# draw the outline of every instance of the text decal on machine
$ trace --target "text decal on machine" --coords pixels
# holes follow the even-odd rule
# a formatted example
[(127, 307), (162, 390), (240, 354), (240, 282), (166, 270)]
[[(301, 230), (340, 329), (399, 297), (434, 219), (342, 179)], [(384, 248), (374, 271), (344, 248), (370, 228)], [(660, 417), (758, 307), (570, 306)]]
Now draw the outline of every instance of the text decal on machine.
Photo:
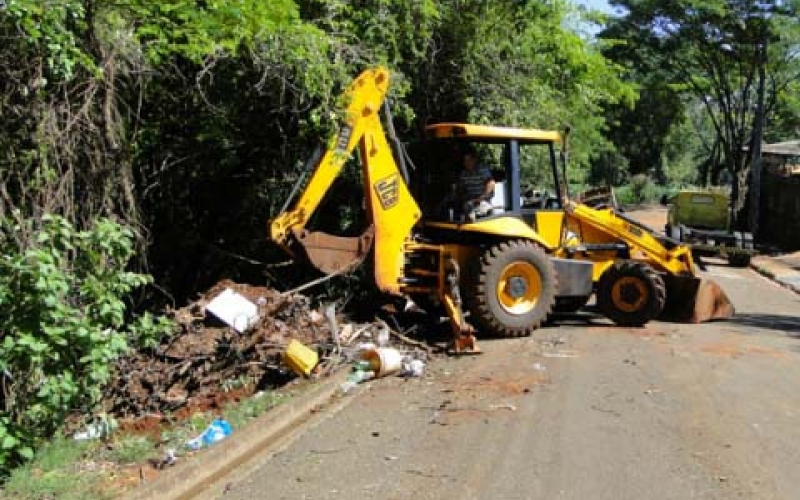
[(348, 150), (349, 141), (353, 131), (352, 127), (348, 126), (344, 126), (340, 131), (338, 135), (336, 144), (335, 148), (338, 153), (347, 154)]
[(643, 231), (639, 228), (633, 225), (628, 225), (627, 229), (629, 230), (627, 231), (637, 237), (641, 237), (643, 235)]
[(398, 203), (398, 174), (393, 174), (374, 183), (374, 188), (377, 195), (384, 210), (388, 210)]

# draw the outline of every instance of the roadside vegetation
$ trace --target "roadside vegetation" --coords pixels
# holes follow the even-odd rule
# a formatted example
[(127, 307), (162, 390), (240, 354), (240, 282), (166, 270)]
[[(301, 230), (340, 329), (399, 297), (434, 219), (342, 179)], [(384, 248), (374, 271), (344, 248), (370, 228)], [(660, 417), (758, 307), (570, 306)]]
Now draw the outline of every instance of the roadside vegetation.
[[(98, 500), (118, 498), (124, 492), (138, 485), (143, 475), (169, 465), (164, 461), (173, 456), (176, 461), (187, 460), (186, 441), (201, 433), (216, 416), (210, 412), (198, 412), (187, 420), (174, 422), (152, 428), (147, 432), (129, 430), (111, 433), (92, 440), (77, 441), (67, 436), (59, 435), (38, 449), (33, 459), (12, 471), (0, 493), (0, 499), (17, 500), (37, 500), (45, 498), (56, 498), (60, 500), (77, 500), (90, 498)], [(254, 396), (229, 405), (224, 410), (225, 418), (236, 432), (241, 432), (244, 427), (266, 411), (287, 400), (291, 396), (280, 392), (260, 392)]]
[[(570, 181), (583, 186), (612, 184), (621, 203), (653, 202), (681, 187), (729, 183), (738, 208), (744, 207), (753, 144), (800, 137), (800, 73), (798, 1), (692, 0), (611, 0), (619, 15), (583, 11), (570, 1), (442, 0), (397, 1), (305, 0), (192, 0), (105, 2), (95, 0), (7, 0), (0, 3), (0, 311), (0, 477), (7, 478), (6, 494), (16, 498), (48, 498), (47, 482), (84, 481), (68, 469), (50, 473), (48, 462), (76, 463), (102, 452), (103, 445), (57, 439), (69, 414), (92, 418), (118, 358), (171, 334), (173, 325), (161, 315), (223, 278), (288, 286), (299, 276), (264, 267), (282, 257), (266, 243), (265, 221), (279, 209), (307, 159), (335, 126), (340, 90), (363, 68), (381, 63), (391, 69), (394, 82), (391, 98), (400, 137), (417, 141), (425, 124), (437, 120), (552, 129), (572, 128)], [(121, 457), (139, 455), (154, 444), (135, 442), (114, 447)], [(21, 490), (41, 479), (41, 490)]]

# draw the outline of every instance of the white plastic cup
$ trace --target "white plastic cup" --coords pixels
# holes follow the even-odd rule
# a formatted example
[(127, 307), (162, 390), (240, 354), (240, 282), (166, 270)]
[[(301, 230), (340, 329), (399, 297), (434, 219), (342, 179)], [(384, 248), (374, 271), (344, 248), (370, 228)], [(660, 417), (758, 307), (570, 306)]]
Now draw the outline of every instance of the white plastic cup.
[(391, 348), (376, 348), (367, 350), (362, 353), (362, 359), (369, 361), (376, 377), (382, 377), (396, 373), (402, 370), (402, 355), (397, 349)]

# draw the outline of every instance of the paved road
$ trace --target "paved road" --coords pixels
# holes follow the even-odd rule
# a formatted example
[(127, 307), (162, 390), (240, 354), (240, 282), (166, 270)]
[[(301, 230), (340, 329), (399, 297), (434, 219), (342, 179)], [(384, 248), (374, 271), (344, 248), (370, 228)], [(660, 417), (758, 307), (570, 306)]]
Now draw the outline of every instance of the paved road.
[(282, 499), (614, 499), (800, 499), (800, 297), (747, 270), (719, 266), (708, 270), (730, 295), (739, 313), (735, 320), (698, 325), (655, 323), (643, 329), (614, 328), (600, 318), (574, 317), (543, 329), (530, 338), (483, 342), (485, 355), (437, 361), (424, 379), (383, 379), (361, 387), (358, 394), (345, 396), (351, 402), (286, 447), (207, 492), (206, 497), (233, 500), (259, 498)]

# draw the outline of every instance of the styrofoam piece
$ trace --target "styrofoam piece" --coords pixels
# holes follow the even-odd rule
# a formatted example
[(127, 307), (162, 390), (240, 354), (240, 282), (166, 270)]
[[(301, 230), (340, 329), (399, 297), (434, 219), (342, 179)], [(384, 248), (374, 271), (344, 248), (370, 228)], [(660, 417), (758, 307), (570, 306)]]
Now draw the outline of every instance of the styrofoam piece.
[(258, 310), (257, 305), (253, 303), (246, 298), (230, 289), (227, 288), (207, 304), (206, 310), (239, 332), (243, 332), (253, 326), (258, 319)]

